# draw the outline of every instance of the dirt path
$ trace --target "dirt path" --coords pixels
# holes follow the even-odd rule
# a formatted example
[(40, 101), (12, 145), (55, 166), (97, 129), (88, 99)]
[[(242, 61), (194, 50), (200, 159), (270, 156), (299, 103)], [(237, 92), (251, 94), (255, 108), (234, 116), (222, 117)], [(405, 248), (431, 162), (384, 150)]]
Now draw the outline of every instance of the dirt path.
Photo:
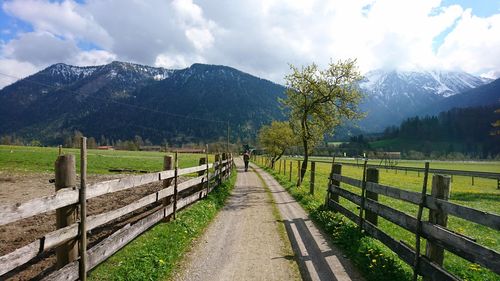
[(176, 276), (175, 280), (296, 280), (301, 278), (294, 268), (294, 261), (285, 252), (285, 247), (288, 242), (281, 239), (278, 231), (278, 222), (274, 216), (272, 203), (261, 181), (254, 172), (244, 172), (241, 160), (237, 159), (238, 172), (236, 185), (233, 192), (226, 205), (216, 218), (188, 256), (185, 268)]
[(336, 280), (341, 281), (360, 280), (364, 280), (349, 260), (345, 258), (339, 250), (324, 239), (325, 235), (316, 228), (303, 209), (293, 198), (271, 175), (254, 165), (252, 165), (256, 171), (260, 174), (273, 194), (274, 200), (278, 207), (284, 222), (291, 243), (299, 264), (302, 277), (305, 280)]

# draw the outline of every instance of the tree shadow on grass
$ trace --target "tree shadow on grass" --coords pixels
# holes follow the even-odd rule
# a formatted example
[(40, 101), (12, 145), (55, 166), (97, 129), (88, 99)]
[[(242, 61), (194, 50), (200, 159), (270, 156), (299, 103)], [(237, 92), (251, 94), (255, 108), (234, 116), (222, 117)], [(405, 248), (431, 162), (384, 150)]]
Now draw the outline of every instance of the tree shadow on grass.
[(491, 201), (500, 202), (500, 193), (480, 193), (460, 192), (455, 192), (451, 194), (451, 198), (452, 200), (465, 201)]

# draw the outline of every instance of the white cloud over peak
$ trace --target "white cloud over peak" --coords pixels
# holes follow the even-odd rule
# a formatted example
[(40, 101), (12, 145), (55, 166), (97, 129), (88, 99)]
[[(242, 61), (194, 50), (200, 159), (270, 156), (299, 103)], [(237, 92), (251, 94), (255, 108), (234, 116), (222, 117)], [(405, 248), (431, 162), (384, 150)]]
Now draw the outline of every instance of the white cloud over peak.
[(353, 1), (217, 0), (207, 1), (185, 0), (163, 1), (89, 0), (82, 4), (69, 0), (54, 2), (46, 0), (14, 0), (4, 2), (2, 8), (8, 14), (31, 25), (34, 31), (18, 34), (2, 44), (0, 59), (33, 65), (37, 69), (56, 62), (64, 62), (82, 65), (107, 63), (112, 60), (128, 61), (172, 68), (185, 67), (197, 62), (229, 65), (280, 83), (288, 70), (288, 64), (302, 65), (314, 62), (325, 67), (331, 59), (357, 58), (362, 72), (378, 68), (435, 68), (445, 68), (463, 70), (476, 74), (498, 75), (500, 67), (500, 11), (490, 17), (477, 17), (470, 10), (458, 5), (442, 6), (441, 0), (365, 0)]

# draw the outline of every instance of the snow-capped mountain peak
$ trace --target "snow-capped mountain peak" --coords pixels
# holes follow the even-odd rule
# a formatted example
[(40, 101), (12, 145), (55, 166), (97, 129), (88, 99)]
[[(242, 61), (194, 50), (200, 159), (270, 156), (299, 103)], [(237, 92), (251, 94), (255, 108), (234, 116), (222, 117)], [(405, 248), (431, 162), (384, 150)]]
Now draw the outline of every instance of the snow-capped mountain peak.
[(417, 97), (420, 95), (434, 95), (442, 97), (447, 97), (472, 89), (492, 81), (481, 77), (474, 76), (465, 72), (432, 70), (428, 71), (392, 71), (376, 70), (367, 73), (364, 80), (360, 85), (363, 90), (369, 95), (386, 96), (392, 96), (405, 93)]

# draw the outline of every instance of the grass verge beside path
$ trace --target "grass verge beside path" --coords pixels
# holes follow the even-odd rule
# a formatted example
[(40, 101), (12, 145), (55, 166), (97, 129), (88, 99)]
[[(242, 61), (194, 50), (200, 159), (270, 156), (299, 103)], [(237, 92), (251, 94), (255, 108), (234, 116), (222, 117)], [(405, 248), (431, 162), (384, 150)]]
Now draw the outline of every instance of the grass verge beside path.
[(259, 178), (265, 190), (272, 205), (273, 213), (274, 217), (278, 223), (278, 232), (282, 241), (284, 246), (282, 249), (282, 254), (286, 257), (293, 257), (293, 259), (289, 259), (292, 269), (297, 277), (297, 280), (300, 280), (299, 276), (301, 276), (297, 260), (297, 257), (294, 252), (291, 246), (291, 243), (287, 234), (283, 219), (279, 210), (278, 206), (277, 206), (271, 191), (262, 176), (252, 168), (252, 169)]
[(233, 173), (230, 179), (217, 188), (204, 199), (179, 212), (176, 220), (165, 223), (160, 223), (140, 236), (107, 260), (90, 273), (89, 280), (170, 280), (174, 269), (181, 261), (195, 239), (201, 236), (209, 224), (224, 205), (236, 181), (236, 173)]

